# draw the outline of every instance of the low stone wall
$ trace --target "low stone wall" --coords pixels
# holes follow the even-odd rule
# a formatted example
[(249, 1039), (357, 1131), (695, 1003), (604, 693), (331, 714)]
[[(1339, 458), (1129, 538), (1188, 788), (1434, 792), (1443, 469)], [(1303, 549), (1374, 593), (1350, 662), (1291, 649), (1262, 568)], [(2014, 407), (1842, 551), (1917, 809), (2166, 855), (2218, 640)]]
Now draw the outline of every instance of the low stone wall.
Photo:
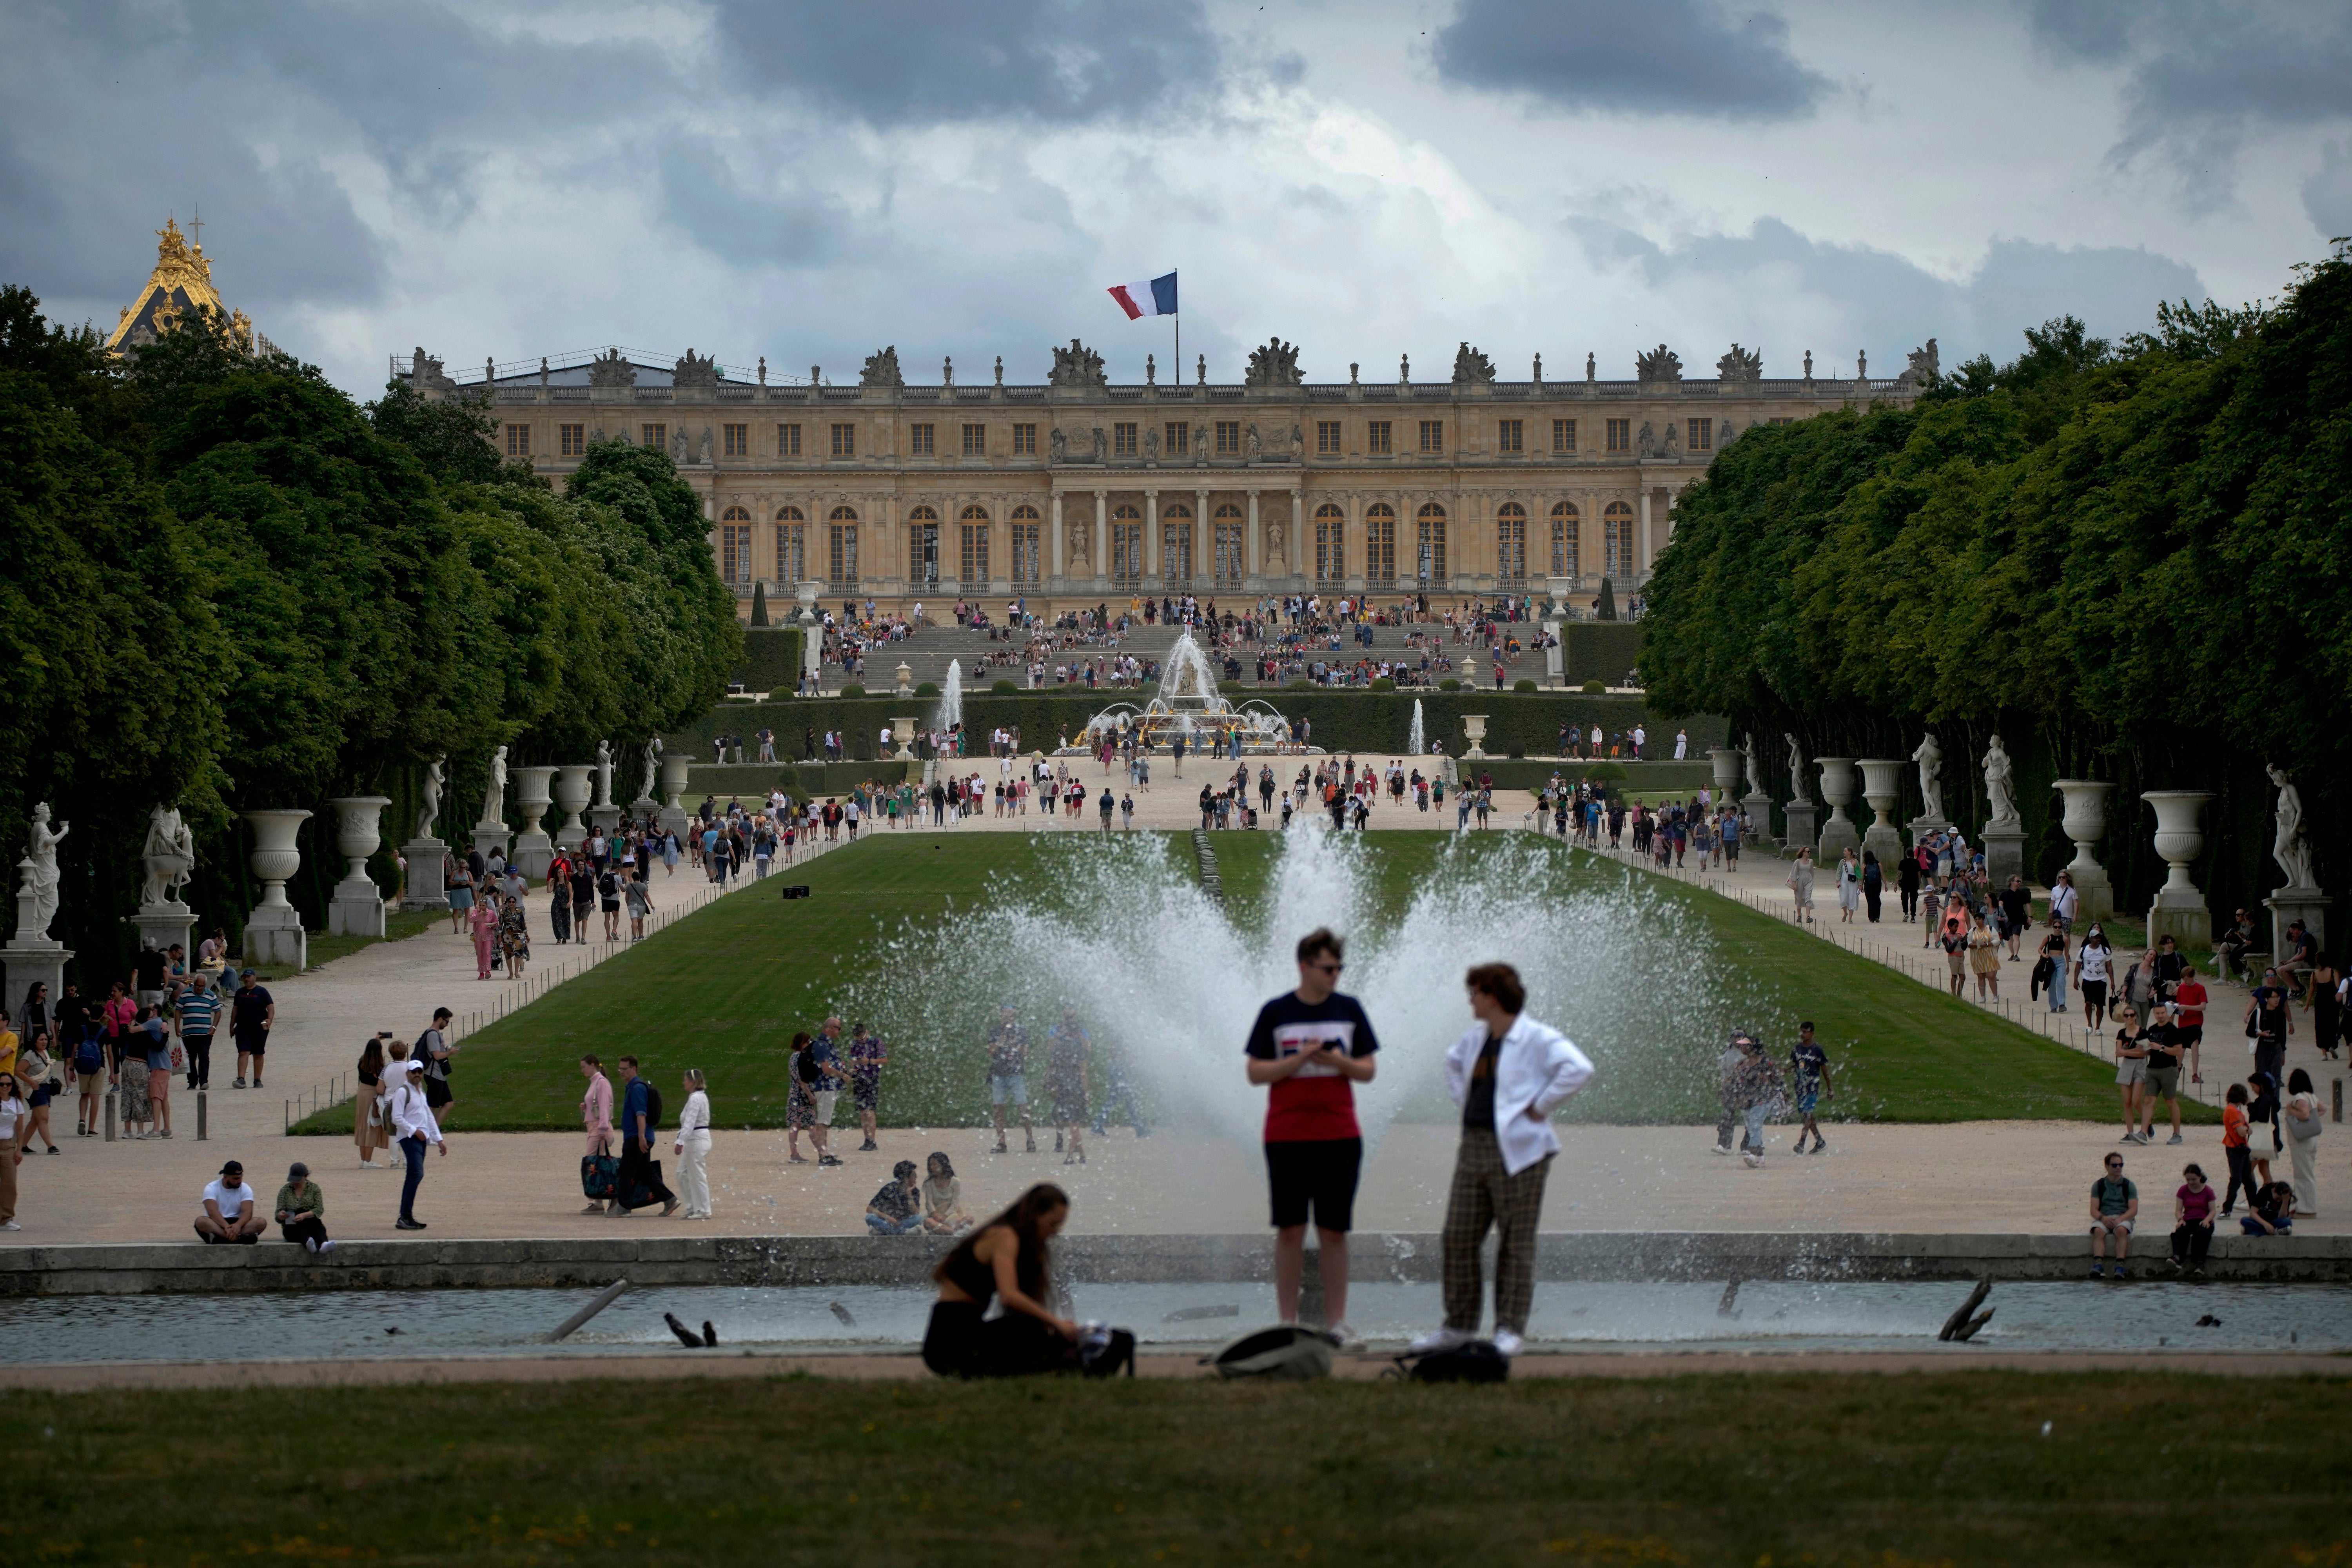
[[(110, 1295), (431, 1288), (598, 1287), (625, 1277), (636, 1285), (924, 1286), (943, 1246), (933, 1238), (623, 1237), (580, 1240), (346, 1241), (324, 1260), (277, 1241), (245, 1248), (178, 1244), (0, 1248), (0, 1295)], [(2086, 1243), (2079, 1236), (1688, 1233), (1550, 1233), (1539, 1237), (1538, 1277), (1548, 1281), (2072, 1279), (2086, 1271)], [(1271, 1277), (1271, 1236), (1256, 1233), (1239, 1236), (1075, 1236), (1056, 1241), (1055, 1258), (1070, 1283), (1250, 1282)], [(2352, 1236), (2266, 1239), (2230, 1237), (2215, 1240), (2209, 1272), (2222, 1281), (2352, 1283)], [(1437, 1281), (1442, 1253), (1435, 1233), (1359, 1233), (1349, 1261), (1357, 1280)], [(2143, 1237), (2142, 1269), (2162, 1254), (2161, 1238)]]

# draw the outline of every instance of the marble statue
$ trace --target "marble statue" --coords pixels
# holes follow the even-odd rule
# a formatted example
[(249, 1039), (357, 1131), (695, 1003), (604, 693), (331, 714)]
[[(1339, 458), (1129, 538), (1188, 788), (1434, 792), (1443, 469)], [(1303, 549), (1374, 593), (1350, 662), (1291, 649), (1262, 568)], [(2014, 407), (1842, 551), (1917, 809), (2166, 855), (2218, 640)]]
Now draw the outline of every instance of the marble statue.
[(2013, 825), (2021, 820), (2014, 792), (2013, 764), (1997, 732), (1990, 737), (1989, 749), (1983, 760), (1986, 792), (1990, 809), (1990, 822), (1994, 825)]
[(646, 800), (656, 799), (655, 793), (657, 782), (659, 754), (662, 750), (662, 742), (658, 735), (649, 739), (643, 749), (644, 772), (639, 798)]
[(496, 750), (488, 766), (488, 778), (481, 820), (485, 826), (502, 826), (504, 822), (505, 795), (508, 780), (508, 746), (500, 745)]
[(1917, 765), (1919, 784), (1924, 804), (1923, 819), (1937, 822), (1945, 821), (1942, 803), (1940, 769), (1942, 757), (1940, 744), (1933, 731), (1928, 731), (1911, 757)]
[(414, 838), (417, 843), (430, 842), (438, 818), (446, 779), (446, 756), (436, 760), (426, 767), (422, 788), (423, 802)]
[(1068, 524), (1068, 552), (1071, 563), (1080, 565), (1091, 565), (1092, 524), (1085, 521), (1073, 519)]
[(2267, 775), (2279, 792), (2274, 813), (2275, 832), (2273, 857), (2287, 879), (2286, 887), (2293, 889), (2316, 889), (2313, 853), (2305, 826), (2305, 814), (2298, 789), (2284, 771), (2266, 763)]
[(1805, 774), (1801, 747), (1796, 736), (1790, 732), (1783, 732), (1787, 747), (1790, 785), (1790, 801), (1800, 804), (1808, 804), (1811, 800), (1809, 786)]
[(1156, 463), (1160, 456), (1160, 437), (1158, 429), (1148, 429), (1145, 434), (1144, 451), (1147, 461)]
[(1303, 458), (1304, 454), (1303, 426), (1295, 422), (1290, 434), (1290, 446), (1291, 455), (1295, 458)]
[(1057, 426), (1051, 431), (1049, 445), (1051, 461), (1059, 462), (1066, 460), (1066, 438), (1062, 429)]
[(1257, 426), (1254, 422), (1248, 427), (1245, 433), (1245, 457), (1250, 460), (1255, 460), (1260, 457), (1262, 452), (1262, 441)]
[(1266, 521), (1266, 545), (1268, 564), (1277, 563), (1287, 565), (1286, 530), (1286, 521), (1281, 516), (1272, 516)]
[(1103, 427), (1094, 426), (1091, 433), (1094, 448), (1094, 460), (1098, 463), (1108, 461), (1108, 441)]
[(174, 900), (178, 889), (189, 880), (197, 856), (192, 835), (177, 809), (158, 805), (153, 809), (142, 857), (145, 865), (141, 901), (146, 905), (163, 905)]
[(614, 769), (614, 763), (612, 745), (609, 740), (601, 740), (597, 742), (595, 770), (597, 784), (593, 805), (598, 808), (613, 806), (612, 785)]
[(53, 833), (50, 829), (51, 813), (47, 802), (36, 805), (28, 831), (26, 858), (24, 864), (24, 889), (32, 894), (29, 930), (21, 922), (16, 940), (19, 945), (47, 939), (48, 928), (59, 906), (60, 872), (58, 864), (58, 846), (70, 830), (70, 824), (60, 823)]
[(1754, 731), (1748, 731), (1743, 750), (1748, 794), (1759, 794), (1764, 792), (1766, 787), (1760, 758), (1760, 745)]

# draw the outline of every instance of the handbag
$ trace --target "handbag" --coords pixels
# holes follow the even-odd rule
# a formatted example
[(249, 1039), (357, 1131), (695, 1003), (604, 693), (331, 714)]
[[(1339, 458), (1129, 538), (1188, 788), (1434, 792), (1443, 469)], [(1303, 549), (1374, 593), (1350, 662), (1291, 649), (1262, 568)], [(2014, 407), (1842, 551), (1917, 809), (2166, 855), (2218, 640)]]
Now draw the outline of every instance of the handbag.
[(2311, 1115), (2302, 1121), (2290, 1117), (2284, 1119), (2284, 1125), (2291, 1139), (2296, 1142), (2307, 1142), (2320, 1136), (2324, 1124), (2315, 1104)]

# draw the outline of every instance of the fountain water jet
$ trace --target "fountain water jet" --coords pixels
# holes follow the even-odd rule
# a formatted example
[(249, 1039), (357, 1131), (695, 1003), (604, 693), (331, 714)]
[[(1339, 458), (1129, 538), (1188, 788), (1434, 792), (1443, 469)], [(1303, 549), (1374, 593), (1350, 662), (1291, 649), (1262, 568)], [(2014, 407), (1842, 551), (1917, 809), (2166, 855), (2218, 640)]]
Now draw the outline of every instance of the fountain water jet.
[(1188, 629), (1181, 635), (1164, 660), (1159, 691), (1140, 708), (1130, 702), (1115, 703), (1089, 720), (1084, 731), (1093, 743), (1122, 728), (1140, 730), (1146, 750), (1168, 750), (1175, 735), (1182, 734), (1192, 750), (1196, 734), (1222, 736), (1229, 730), (1239, 729), (1244, 753), (1270, 753), (1284, 742), (1287, 721), (1265, 701), (1254, 699), (1236, 706), (1219, 693), (1213, 667)]
[(950, 660), (936, 721), (936, 727), (943, 731), (952, 729), (962, 721), (963, 688), (961, 662), (960, 658)]
[(1406, 750), (1410, 755), (1421, 755), (1425, 753), (1425, 735), (1422, 699), (1416, 698), (1413, 702)]

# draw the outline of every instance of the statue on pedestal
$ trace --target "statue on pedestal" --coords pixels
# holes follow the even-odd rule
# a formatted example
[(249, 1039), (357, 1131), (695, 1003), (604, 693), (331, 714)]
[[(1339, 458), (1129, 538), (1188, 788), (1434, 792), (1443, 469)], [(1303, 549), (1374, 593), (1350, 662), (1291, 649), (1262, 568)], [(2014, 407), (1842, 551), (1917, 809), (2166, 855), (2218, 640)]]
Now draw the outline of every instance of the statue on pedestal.
[(485, 826), (501, 826), (504, 821), (505, 795), (508, 780), (508, 746), (500, 745), (496, 750), (489, 764), (488, 776), (481, 821)]
[(171, 902), (189, 879), (197, 858), (193, 837), (176, 809), (159, 805), (153, 809), (142, 853), (144, 872), (142, 893), (142, 905), (160, 906)]
[(431, 842), (437, 821), (446, 778), (446, 757), (434, 760), (425, 770), (422, 790), (423, 803), (413, 840), (419, 843)]
[(1810, 805), (1811, 796), (1803, 762), (1801, 747), (1796, 736), (1791, 732), (1783, 732), (1787, 747), (1791, 802)]
[(650, 737), (643, 750), (644, 776), (639, 795), (640, 800), (655, 800), (658, 798), (655, 793), (658, 779), (658, 765), (662, 744), (659, 736)]
[(2287, 889), (2316, 890), (2312, 851), (2305, 830), (2305, 815), (2298, 790), (2284, 771), (2266, 763), (2267, 775), (2279, 792), (2274, 812), (2275, 834), (2272, 856), (2287, 878)]
[(1918, 779), (1924, 805), (1923, 820), (1940, 822), (1945, 820), (1941, 794), (1940, 770), (1942, 756), (1940, 745), (1933, 731), (1927, 731), (1912, 757), (1918, 768)]
[(58, 864), (58, 846), (70, 830), (70, 824), (59, 823), (55, 832), (50, 831), (51, 811), (47, 802), (36, 805), (28, 831), (26, 858), (23, 864), (23, 891), (30, 894), (29, 925), (22, 920), (15, 940), (20, 945), (43, 941), (59, 906), (60, 874)]
[(612, 744), (609, 740), (600, 740), (597, 744), (595, 769), (597, 783), (594, 806), (602, 808), (613, 805), (612, 790), (614, 764)]
[(1285, 520), (1277, 515), (1269, 518), (1266, 523), (1266, 559), (1269, 565), (1277, 563), (1287, 565)]
[(1759, 742), (1754, 731), (1748, 731), (1746, 738), (1743, 752), (1748, 794), (1761, 793), (1765, 788)]
[(2021, 821), (2015, 797), (2012, 763), (1997, 732), (1990, 737), (1989, 749), (1983, 760), (1986, 788), (1992, 826), (2010, 826)]

